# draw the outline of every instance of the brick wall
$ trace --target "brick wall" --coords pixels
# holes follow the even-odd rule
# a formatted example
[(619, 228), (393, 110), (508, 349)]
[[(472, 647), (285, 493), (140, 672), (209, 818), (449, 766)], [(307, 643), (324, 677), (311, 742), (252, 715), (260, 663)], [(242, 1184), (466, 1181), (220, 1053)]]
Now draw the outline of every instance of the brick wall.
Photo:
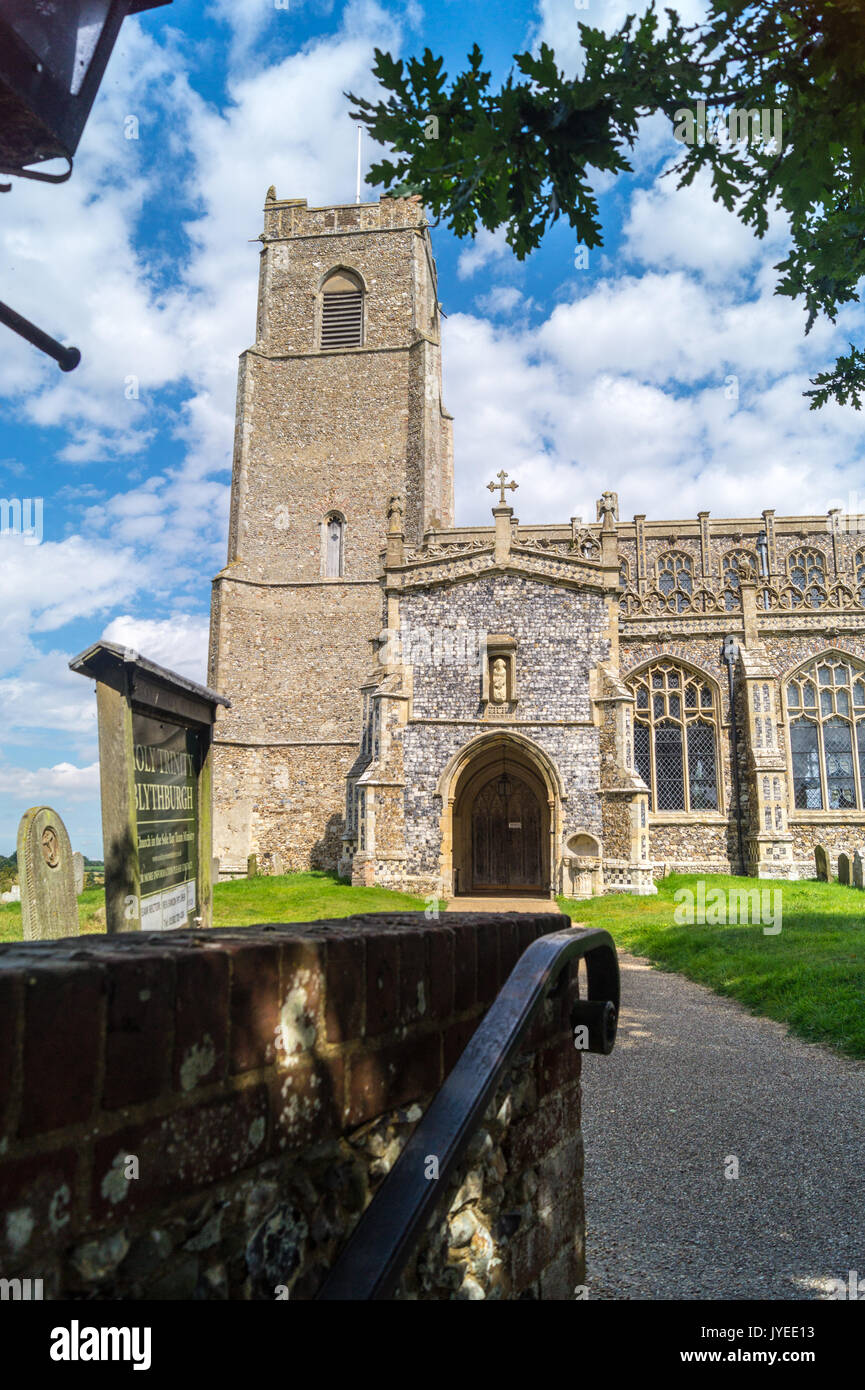
[[(0, 1277), (43, 1278), (46, 1297), (208, 1299), (312, 1298), (352, 1227), (523, 950), (538, 936), (567, 924), (558, 916), (449, 914), (436, 922), (412, 913), (368, 915), (334, 922), (0, 946)], [(572, 1044), (568, 1014), (577, 989), (575, 969), (547, 1003), (490, 1108), (445, 1202), (442, 1218), (424, 1238), (405, 1273), (399, 1296), (426, 1298), (569, 1298), (584, 1276), (578, 1055)]]

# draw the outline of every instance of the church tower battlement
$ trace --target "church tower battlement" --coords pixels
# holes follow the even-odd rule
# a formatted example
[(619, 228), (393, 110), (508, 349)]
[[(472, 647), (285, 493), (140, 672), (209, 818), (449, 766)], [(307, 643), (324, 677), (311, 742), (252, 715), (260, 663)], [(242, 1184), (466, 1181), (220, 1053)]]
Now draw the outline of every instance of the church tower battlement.
[(214, 580), (208, 679), (233, 694), (230, 715), (217, 730), (215, 756), (214, 851), (229, 872), (245, 871), (249, 853), (289, 869), (335, 866), (340, 854), (346, 775), (360, 734), (360, 687), (371, 662), (371, 641), (382, 628), (381, 559), (389, 497), (403, 498), (406, 537), (419, 544), (425, 531), (453, 524), (452, 422), (441, 401), (440, 315), (436, 272), (425, 215), (418, 199), (382, 199), (379, 203), (309, 208), (304, 200), (278, 199), (271, 188), (265, 203), (255, 342), (240, 358), (227, 567)]

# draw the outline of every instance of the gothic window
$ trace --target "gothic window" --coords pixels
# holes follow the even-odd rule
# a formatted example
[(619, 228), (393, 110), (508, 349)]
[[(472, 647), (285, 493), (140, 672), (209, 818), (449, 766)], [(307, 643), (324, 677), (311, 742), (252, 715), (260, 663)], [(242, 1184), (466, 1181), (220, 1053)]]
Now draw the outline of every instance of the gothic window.
[(830, 656), (818, 660), (798, 673), (788, 684), (786, 691), (789, 726), (795, 809), (818, 810), (842, 810), (863, 808), (865, 792), (865, 674), (843, 659)]
[(737, 610), (741, 607), (740, 580), (743, 573), (753, 575), (757, 575), (757, 561), (753, 552), (741, 548), (727, 553), (723, 558), (723, 571), (722, 575), (724, 604), (726, 612)]
[(661, 555), (657, 562), (657, 587), (666, 600), (669, 611), (682, 612), (690, 608), (694, 585), (693, 568), (693, 560), (689, 555), (676, 551), (668, 551)]
[(619, 580), (620, 586), (625, 589), (629, 588), (630, 584), (630, 566), (628, 560), (623, 557), (620, 559)]
[(357, 275), (347, 270), (336, 270), (325, 280), (322, 290), (320, 345), (322, 350), (361, 347), (363, 343), (364, 316), (363, 311), (364, 296), (362, 283)]
[(324, 572), (326, 578), (336, 578), (343, 576), (344, 556), (344, 520), (337, 514), (332, 514), (326, 518), (324, 525)]
[(819, 550), (803, 548), (790, 554), (788, 561), (788, 577), (792, 591), (791, 600), (793, 607), (806, 606), (814, 608), (823, 606), (827, 601), (825, 582), (825, 557)]
[(637, 767), (650, 791), (650, 806), (655, 811), (691, 811), (716, 810), (718, 806), (717, 763), (718, 719), (713, 690), (706, 678), (663, 660), (650, 666), (628, 683), (635, 696), (634, 754)]
[(856, 551), (854, 558), (854, 563), (857, 591), (860, 604), (865, 605), (865, 549), (860, 549)]

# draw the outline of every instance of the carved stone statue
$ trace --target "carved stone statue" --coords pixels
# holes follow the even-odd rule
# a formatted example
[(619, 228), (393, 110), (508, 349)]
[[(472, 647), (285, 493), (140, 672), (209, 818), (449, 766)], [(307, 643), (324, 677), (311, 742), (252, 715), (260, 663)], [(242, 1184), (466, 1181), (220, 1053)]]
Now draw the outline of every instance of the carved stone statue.
[(390, 532), (399, 532), (402, 528), (402, 521), (404, 513), (404, 502), (401, 495), (395, 494), (389, 498), (387, 514), (388, 520), (388, 528)]
[(501, 704), (507, 702), (507, 666), (504, 658), (498, 657), (492, 662), (491, 683), (491, 698), (494, 703)]
[(618, 519), (618, 494), (608, 490), (603, 493), (597, 504), (597, 520), (601, 521), (603, 530), (611, 530)]

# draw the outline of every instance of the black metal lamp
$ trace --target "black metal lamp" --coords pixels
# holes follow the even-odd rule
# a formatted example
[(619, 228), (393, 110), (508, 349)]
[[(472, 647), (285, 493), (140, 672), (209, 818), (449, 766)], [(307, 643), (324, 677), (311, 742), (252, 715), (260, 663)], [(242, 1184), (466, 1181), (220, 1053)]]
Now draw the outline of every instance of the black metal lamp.
[[(0, 173), (55, 183), (64, 182), (71, 174), (74, 155), (124, 18), (168, 3), (172, 0), (38, 0), (0, 0)], [(64, 347), (4, 305), (0, 305), (0, 320), (56, 359), (63, 370), (71, 370), (81, 358), (77, 349)], [(68, 169), (54, 174), (30, 166), (60, 157), (67, 159)], [(10, 192), (11, 184), (0, 184), (0, 192)]]
[[(71, 163), (124, 19), (131, 14), (155, 8), (171, 0), (40, 0), (38, 5), (29, 0), (0, 0), (0, 171), (55, 182), (69, 177)], [(62, 174), (51, 174), (30, 170), (26, 166), (59, 157), (67, 158), (70, 168)]]
[(496, 789), (499, 796), (506, 804), (511, 793), (512, 787), (512, 783), (507, 773), (504, 750), (503, 750), (502, 773), (496, 784)]

